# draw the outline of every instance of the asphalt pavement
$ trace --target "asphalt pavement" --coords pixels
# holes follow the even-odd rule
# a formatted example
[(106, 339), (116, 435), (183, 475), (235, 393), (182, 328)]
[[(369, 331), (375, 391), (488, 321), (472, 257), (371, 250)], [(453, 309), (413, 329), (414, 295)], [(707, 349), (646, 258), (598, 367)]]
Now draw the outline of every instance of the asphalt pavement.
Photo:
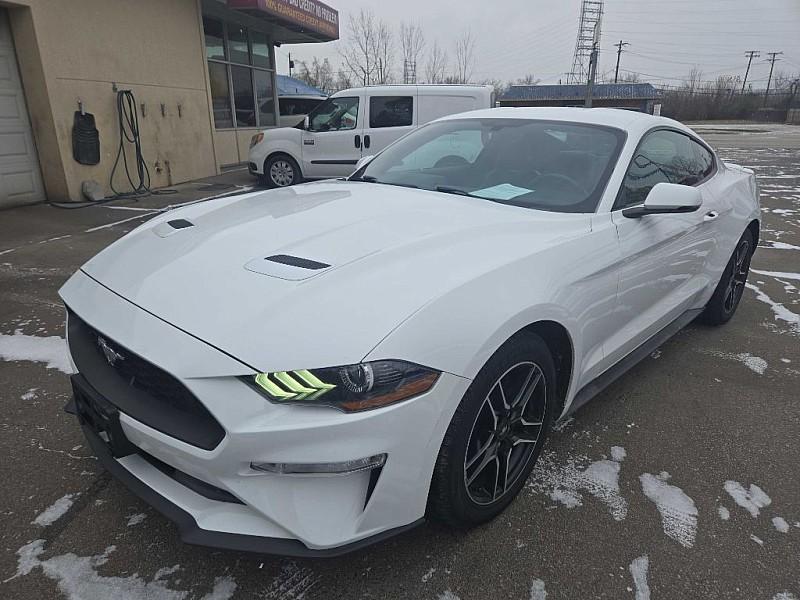
[(608, 598), (790, 600), (800, 598), (800, 248), (800, 127), (768, 125), (702, 125), (696, 129), (728, 160), (757, 170), (764, 209), (761, 243), (752, 264), (748, 287), (734, 320), (719, 329), (692, 324), (554, 431), (528, 484), (509, 510), (491, 523), (467, 532), (453, 532), (428, 524), (379, 545), (336, 559), (304, 560), (228, 552), (183, 545), (174, 526), (109, 477), (91, 455), (73, 417), (61, 412), (70, 394), (64, 359), (64, 314), (56, 290), (84, 261), (164, 207), (243, 189), (253, 183), (243, 172), (178, 187), (178, 193), (72, 211), (39, 205), (0, 212), (0, 585), (0, 599), (164, 600), (416, 598), (450, 600), (509, 598), (523, 600)]

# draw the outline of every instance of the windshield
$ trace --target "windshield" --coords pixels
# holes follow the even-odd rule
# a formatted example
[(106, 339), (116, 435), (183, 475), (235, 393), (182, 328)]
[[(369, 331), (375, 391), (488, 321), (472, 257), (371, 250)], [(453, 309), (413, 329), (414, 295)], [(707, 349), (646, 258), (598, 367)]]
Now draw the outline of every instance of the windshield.
[(434, 122), (410, 134), (388, 148), (365, 167), (355, 173), (351, 179), (413, 187), (469, 196), (535, 209), (562, 212), (594, 212), (615, 164), (625, 138), (625, 132), (614, 128), (570, 122), (517, 119), (460, 119)]

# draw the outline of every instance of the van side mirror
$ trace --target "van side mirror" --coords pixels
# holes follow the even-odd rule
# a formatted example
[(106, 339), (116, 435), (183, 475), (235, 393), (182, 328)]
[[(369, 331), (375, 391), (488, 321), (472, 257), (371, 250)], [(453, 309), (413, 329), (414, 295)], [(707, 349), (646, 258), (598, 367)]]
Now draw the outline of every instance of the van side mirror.
[(302, 128), (307, 131), (309, 130), (310, 122), (309, 116), (305, 115), (302, 122)]
[(702, 194), (698, 188), (684, 185), (662, 182), (657, 184), (651, 189), (642, 205), (625, 208), (622, 212), (623, 216), (630, 218), (640, 218), (647, 215), (656, 214), (673, 214), (695, 212), (702, 206)]

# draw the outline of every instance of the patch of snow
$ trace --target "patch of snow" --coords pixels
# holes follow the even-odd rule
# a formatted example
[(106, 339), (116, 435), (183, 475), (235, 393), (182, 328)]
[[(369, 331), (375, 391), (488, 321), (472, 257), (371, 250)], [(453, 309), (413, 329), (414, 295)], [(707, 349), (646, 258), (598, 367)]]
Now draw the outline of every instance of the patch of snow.
[(171, 567), (165, 567), (158, 569), (154, 575), (153, 580), (160, 580), (180, 570), (180, 566), (181, 565), (177, 564)]
[(764, 248), (771, 249), (794, 250), (800, 250), (800, 246), (796, 246), (792, 244), (787, 243), (778, 241), (768, 241), (764, 240), (763, 244), (770, 244), (768, 245), (763, 245), (759, 244), (759, 247)]
[(717, 351), (706, 351), (705, 353), (722, 358), (733, 360), (740, 362), (759, 375), (763, 375), (768, 366), (767, 361), (760, 357), (754, 356), (746, 352), (737, 354)]
[(760, 275), (764, 275), (769, 276), (776, 278), (788, 279), (793, 280), (800, 280), (800, 273), (786, 272), (767, 271), (763, 271), (751, 269), (751, 271)]
[(143, 513), (139, 513), (127, 517), (127, 527), (135, 526), (141, 523), (145, 520), (147, 515)]
[(661, 354), (661, 350), (659, 349), (657, 349), (650, 354), (651, 358), (656, 359), (660, 358)]
[(772, 600), (799, 600), (796, 596), (789, 592), (785, 591), (774, 595)]
[(626, 456), (626, 452), (624, 448), (619, 446), (612, 446), (611, 449), (611, 454), (612, 460), (619, 462), (623, 461)]
[(788, 533), (790, 528), (786, 520), (781, 517), (777, 516), (772, 518), (772, 523), (776, 530), (782, 533)]
[(756, 536), (751, 534), (750, 537), (751, 540), (760, 545), (763, 546), (764, 543), (763, 540)]
[(568, 508), (574, 508), (582, 505), (582, 491), (597, 498), (607, 505), (610, 513), (615, 520), (620, 521), (627, 517), (628, 503), (620, 494), (619, 484), (620, 462), (603, 459), (589, 464), (586, 468), (582, 468), (585, 458), (568, 460), (566, 464), (557, 465), (553, 459), (553, 453), (548, 453), (541, 456), (533, 472), (529, 486), (536, 492), (548, 494), (551, 499), (562, 504)]
[(745, 283), (747, 288), (755, 291), (758, 300), (769, 305), (774, 314), (774, 319), (781, 320), (789, 324), (790, 330), (794, 333), (800, 334), (800, 315), (793, 312), (780, 303), (774, 301), (757, 286), (749, 283)]
[(692, 547), (696, 536), (698, 511), (693, 500), (678, 487), (668, 484), (667, 480), (671, 477), (668, 473), (662, 472), (658, 476), (647, 473), (641, 475), (640, 480), (644, 494), (655, 503), (661, 515), (664, 532), (685, 547)]
[(718, 514), (720, 518), (721, 519), (725, 521), (729, 520), (730, 516), (730, 512), (727, 508), (723, 506), (719, 506), (717, 509)]
[(37, 395), (38, 388), (30, 388), (29, 390), (24, 393), (20, 398), (24, 401), (30, 401), (36, 399)]
[(67, 494), (57, 500), (51, 505), (37, 516), (31, 523), (37, 525), (44, 527), (49, 526), (63, 516), (67, 512), (74, 502), (74, 498), (79, 494)]
[(448, 589), (437, 597), (437, 600), (460, 600), (460, 597), (458, 596)]
[(303, 599), (306, 594), (319, 580), (319, 576), (315, 574), (312, 570), (305, 566), (301, 567), (295, 561), (288, 561), (283, 565), (281, 574), (274, 578), (266, 591), (261, 597), (266, 600)]
[(771, 499), (758, 485), (751, 484), (748, 491), (740, 482), (729, 480), (723, 485), (725, 490), (739, 506), (748, 510), (754, 518), (758, 516), (761, 509), (771, 504)]
[(780, 361), (786, 364), (790, 364), (791, 362), (791, 360), (786, 358), (781, 358)]
[(423, 583), (427, 583), (431, 578), (435, 572), (437, 568), (429, 568), (429, 570), (422, 576), (421, 580)]
[[(157, 579), (147, 582), (136, 574), (127, 577), (103, 576), (98, 574), (97, 568), (107, 562), (110, 554), (116, 550), (115, 546), (109, 546), (102, 554), (84, 557), (69, 553), (41, 560), (40, 556), (44, 553), (44, 540), (39, 539), (24, 546), (17, 551), (18, 563), (16, 574), (5, 581), (21, 576), (27, 575), (35, 568), (41, 568), (47, 577), (57, 582), (59, 591), (69, 600), (107, 600), (111, 598), (124, 598), (128, 600), (187, 600), (190, 592), (170, 589), (164, 581)], [(231, 577), (217, 577), (211, 592), (203, 596), (201, 600), (229, 600), (233, 595), (237, 586)], [(163, 573), (159, 571), (161, 578)]]
[(547, 594), (545, 587), (545, 583), (540, 579), (534, 579), (531, 586), (529, 600), (546, 600)]
[(649, 559), (647, 555), (643, 555), (633, 560), (629, 566), (629, 570), (633, 579), (635, 588), (635, 600), (650, 600), (650, 591), (647, 579), (649, 564)]
[(0, 334), (0, 359), (7, 361), (23, 361), (42, 362), (47, 364), (47, 369), (56, 368), (67, 374), (71, 374), (72, 370), (68, 356), (66, 340), (58, 336), (41, 337), (26, 335), (17, 330), (12, 335)]
[(557, 422), (552, 428), (553, 431), (561, 432), (574, 423), (574, 417), (569, 417), (565, 419)]

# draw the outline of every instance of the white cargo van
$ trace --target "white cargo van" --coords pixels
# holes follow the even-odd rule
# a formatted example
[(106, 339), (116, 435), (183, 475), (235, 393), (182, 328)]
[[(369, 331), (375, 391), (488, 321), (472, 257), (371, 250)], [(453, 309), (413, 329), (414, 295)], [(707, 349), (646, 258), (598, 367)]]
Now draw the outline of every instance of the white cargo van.
[(249, 171), (271, 187), (284, 187), (304, 180), (342, 177), (351, 174), (361, 156), (375, 155), (392, 142), (421, 125), (445, 115), (486, 108), (494, 106), (494, 92), (492, 86), (462, 85), (382, 85), (348, 89), (336, 93), (320, 104), (296, 127), (267, 129), (252, 137), (249, 158)]

